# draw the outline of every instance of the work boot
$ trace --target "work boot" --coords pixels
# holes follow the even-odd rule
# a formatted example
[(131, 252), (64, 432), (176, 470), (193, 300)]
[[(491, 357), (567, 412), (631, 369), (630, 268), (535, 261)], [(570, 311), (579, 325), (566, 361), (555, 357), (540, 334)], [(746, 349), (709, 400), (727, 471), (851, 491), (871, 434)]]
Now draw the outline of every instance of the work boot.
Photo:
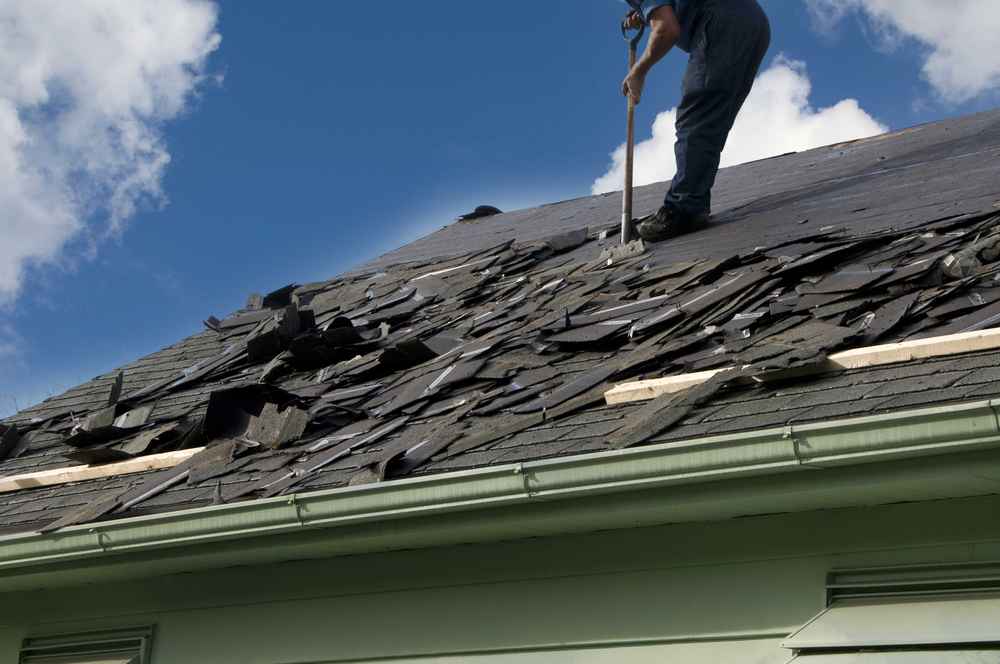
[(707, 225), (709, 218), (708, 211), (693, 215), (687, 215), (669, 206), (662, 206), (657, 213), (642, 220), (638, 226), (638, 233), (643, 240), (653, 242), (668, 240), (700, 229)]

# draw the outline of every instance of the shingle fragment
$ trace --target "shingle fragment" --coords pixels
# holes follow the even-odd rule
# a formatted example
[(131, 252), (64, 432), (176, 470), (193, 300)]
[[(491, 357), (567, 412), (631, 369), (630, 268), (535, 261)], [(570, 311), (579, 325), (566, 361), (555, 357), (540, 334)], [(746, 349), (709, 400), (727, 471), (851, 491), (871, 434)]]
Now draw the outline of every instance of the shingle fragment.
[(624, 331), (631, 323), (631, 319), (605, 321), (581, 327), (575, 327), (548, 337), (546, 341), (567, 345), (594, 344), (604, 341)]
[(647, 441), (670, 429), (682, 419), (694, 408), (710, 399), (737, 377), (739, 372), (733, 371), (718, 374), (709, 380), (680, 394), (665, 395), (651, 401), (632, 416), (631, 423), (610, 437), (609, 442), (610, 446), (617, 449), (631, 447)]
[(590, 370), (554, 390), (548, 395), (524, 405), (513, 408), (512, 412), (516, 414), (534, 413), (555, 407), (591, 389), (595, 386), (602, 384), (618, 371), (616, 367), (610, 363)]
[(266, 295), (262, 299), (261, 306), (268, 309), (277, 309), (284, 308), (292, 304), (292, 295), (298, 286), (297, 284), (290, 284), (275, 290)]
[(295, 396), (279, 388), (263, 384), (253, 384), (233, 388), (218, 390), (211, 394), (202, 425), (204, 436), (209, 440), (219, 439), (232, 440), (246, 437), (250, 431), (259, 432), (259, 422), (266, 409), (268, 414), (265, 418), (280, 418), (278, 409), (286, 409), (297, 400)]
[(21, 435), (16, 426), (12, 424), (6, 424), (0, 423), (0, 460), (8, 458), (17, 448), (21, 440)]
[(977, 310), (1000, 300), (1000, 289), (996, 288), (975, 290), (961, 293), (955, 297), (927, 311), (925, 315), (938, 319), (948, 319)]
[(899, 324), (909, 312), (919, 297), (919, 293), (916, 292), (893, 300), (882, 306), (865, 319), (858, 328), (863, 337), (864, 345), (872, 345), (877, 341), (882, 338)]
[(259, 415), (253, 416), (250, 421), (245, 434), (246, 439), (273, 449), (282, 447), (299, 439), (304, 432), (309, 422), (309, 413), (294, 406), (288, 406), (282, 409), (276, 403), (270, 402), (264, 405)]
[(862, 264), (860, 265), (849, 265), (828, 276), (823, 278), (817, 283), (811, 286), (804, 292), (813, 293), (852, 293), (858, 290), (869, 286), (880, 280), (889, 278), (895, 270), (891, 267), (873, 267), (869, 265)]
[(87, 503), (81, 508), (66, 511), (37, 531), (42, 534), (52, 532), (68, 526), (94, 521), (110, 513), (120, 505), (119, 495), (123, 492), (114, 491), (96, 500)]

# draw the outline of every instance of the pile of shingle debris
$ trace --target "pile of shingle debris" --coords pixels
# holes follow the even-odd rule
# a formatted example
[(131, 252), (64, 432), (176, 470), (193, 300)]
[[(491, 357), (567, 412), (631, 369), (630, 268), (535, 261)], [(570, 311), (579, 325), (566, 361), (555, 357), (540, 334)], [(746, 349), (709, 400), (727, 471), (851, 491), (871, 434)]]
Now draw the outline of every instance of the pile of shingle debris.
[[(992, 327), (1000, 315), (1000, 216), (940, 220), (915, 228), (850, 235), (831, 228), (786, 243), (719, 260), (665, 263), (640, 243), (617, 248), (613, 232), (580, 230), (530, 244), (509, 242), (458, 258), (306, 285), (291, 285), (264, 296), (251, 296), (247, 308), (222, 321), (212, 317), (205, 323), (225, 344), (222, 354), (126, 395), (119, 375), (104, 408), (0, 427), (0, 455), (24, 454), (35, 432), (60, 433), (73, 461), (92, 464), (187, 448), (207, 448), (176, 467), (142, 476), (142, 480), (81, 509), (67, 511), (46, 530), (121, 513), (175, 485), (214, 487), (216, 503), (286, 494), (344, 457), (379, 450), (377, 458), (354, 477), (353, 483), (381, 481), (417, 473), (428, 460), (450, 458), (602, 403), (605, 390), (622, 381), (735, 366), (695, 389), (649, 402), (607, 437), (608, 448), (637, 445), (670, 428), (694, 407), (754, 376), (820, 362), (833, 350)], [(158, 399), (198, 387), (205, 397), (169, 419), (150, 418)], [(220, 479), (243, 468), (258, 472), (258, 482), (224, 487)], [(589, 359), (572, 374), (562, 368), (573, 358)]]

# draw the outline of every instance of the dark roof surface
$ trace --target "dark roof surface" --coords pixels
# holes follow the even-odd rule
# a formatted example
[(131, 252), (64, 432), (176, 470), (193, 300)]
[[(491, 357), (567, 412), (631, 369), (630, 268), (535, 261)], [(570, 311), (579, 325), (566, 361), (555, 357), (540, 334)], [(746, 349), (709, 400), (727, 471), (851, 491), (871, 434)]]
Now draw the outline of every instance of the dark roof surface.
[[(721, 258), (757, 245), (770, 245), (830, 224), (856, 231), (918, 223), (952, 214), (974, 213), (991, 209), (998, 200), (997, 160), (1000, 155), (1000, 110), (907, 129), (901, 132), (722, 169), (713, 194), (714, 228), (657, 248), (656, 252), (676, 261), (703, 257)], [(494, 217), (481, 224), (454, 224), (368, 263), (365, 267), (378, 267), (406, 261), (431, 259), (469, 251), (510, 239), (528, 241), (585, 226), (599, 227), (620, 220), (621, 196), (617, 193), (562, 202)], [(649, 214), (660, 206), (666, 186), (658, 184), (637, 188), (634, 202), (636, 215)]]
[[(752, 385), (746, 377), (818, 362), (837, 349), (993, 327), (1000, 321), (1000, 113), (994, 112), (723, 170), (716, 190), (716, 222), (707, 230), (665, 244), (633, 248), (632, 255), (611, 255), (619, 197), (599, 196), (457, 223), (329, 282), (281, 288), (222, 321), (210, 318), (205, 331), (16, 415), (0, 427), (0, 476), (205, 445), (210, 448), (177, 468), (4, 494), (0, 530), (49, 528), (115, 516), (161, 511), (475, 467), (999, 396), (1000, 356), (989, 352)], [(602, 392), (620, 381), (745, 365), (685, 394), (636, 405), (607, 407)], [(663, 191), (663, 185), (641, 188), (636, 209), (652, 211)]]

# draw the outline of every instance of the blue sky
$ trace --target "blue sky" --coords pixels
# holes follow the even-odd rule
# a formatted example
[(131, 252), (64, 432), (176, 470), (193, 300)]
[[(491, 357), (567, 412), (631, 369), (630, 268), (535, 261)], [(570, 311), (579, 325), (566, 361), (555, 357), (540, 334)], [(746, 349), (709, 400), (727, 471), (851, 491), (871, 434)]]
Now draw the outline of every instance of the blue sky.
[[(610, 154), (623, 140), (624, 103), (617, 90), (624, 73), (625, 46), (616, 28), (625, 7), (615, 0), (508, 0), (504, 3), (414, 2), (353, 3), (163, 0), (163, 12), (196, 10), (184, 29), (146, 51), (99, 54), (118, 62), (135, 55), (140, 63), (159, 62), (166, 84), (154, 86), (155, 111), (149, 111), (141, 77), (108, 81), (111, 98), (116, 84), (140, 86), (118, 108), (85, 100), (88, 92), (59, 80), (83, 66), (78, 62), (38, 79), (56, 93), (39, 96), (0, 69), (0, 139), (4, 139), (4, 102), (18, 113), (35, 146), (6, 137), (23, 164), (44, 163), (34, 174), (57, 179), (69, 230), (33, 256), (30, 247), (8, 259), (8, 287), (0, 308), (0, 416), (195, 333), (208, 315), (222, 316), (242, 305), (248, 293), (324, 278), (431, 231), (481, 202), (512, 209), (588, 194), (609, 168)], [(763, 0), (775, 34), (768, 64), (783, 53), (794, 83), (812, 82), (807, 108), (795, 111), (813, 142), (826, 137), (824, 109), (853, 98), (858, 106), (840, 107), (849, 132), (860, 120), (894, 129), (994, 107), (995, 68), (969, 73), (960, 63), (936, 61), (969, 27), (936, 28), (933, 3), (916, 0), (847, 0), (837, 7), (826, 0)], [(672, 53), (651, 76), (638, 115), (639, 139), (648, 138), (655, 118), (676, 105), (684, 58)], [(8, 238), (40, 232), (24, 201), (0, 197)], [(30, 33), (57, 33), (60, 17), (34, 15), (35, 2), (26, 0), (9, 24)], [(65, 139), (66, 119), (79, 107), (88, 127), (109, 128), (110, 142)], [(995, 13), (991, 0), (966, 0), (985, 14), (971, 29), (984, 31)], [(137, 123), (145, 140), (124, 144), (131, 160), (122, 164), (117, 151)], [(119, 170), (74, 167), (96, 154)], [(35, 59), (47, 46), (43, 43), (23, 56)], [(0, 187), (7, 176), (0, 144)], [(106, 69), (94, 67), (92, 90)], [(94, 51), (81, 43), (82, 59)], [(72, 29), (67, 39), (86, 39)]]

